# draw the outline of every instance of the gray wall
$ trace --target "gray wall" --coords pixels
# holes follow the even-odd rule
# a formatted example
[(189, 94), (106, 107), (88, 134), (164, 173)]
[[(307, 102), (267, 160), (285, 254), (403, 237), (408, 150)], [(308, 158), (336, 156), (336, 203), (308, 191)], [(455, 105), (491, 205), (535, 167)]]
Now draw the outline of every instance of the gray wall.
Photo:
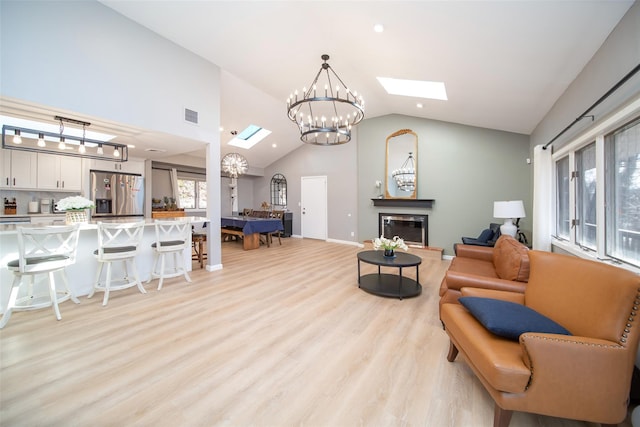
[[(357, 152), (357, 132), (353, 132), (353, 139), (350, 143), (331, 147), (308, 145), (303, 145), (288, 155), (265, 168), (264, 177), (255, 179), (253, 197), (258, 206), (263, 200), (270, 201), (270, 178), (276, 173), (282, 173), (287, 178), (287, 207), (293, 214), (293, 235), (301, 235), (300, 211), (301, 193), (301, 177), (306, 176), (327, 176), (328, 232), (328, 239), (352, 242), (358, 242), (358, 212), (357, 197), (358, 193)], [(350, 236), (353, 231), (355, 236)]]
[[(328, 179), (328, 203), (329, 239), (362, 242), (376, 237), (378, 230), (378, 212), (426, 212), (422, 209), (373, 208), (371, 198), (377, 197), (376, 180), (384, 180), (386, 137), (399, 129), (410, 128), (419, 135), (418, 166), (419, 173), (418, 198), (436, 199), (434, 208), (426, 211), (429, 216), (429, 245), (444, 248), (446, 254), (452, 254), (452, 246), (463, 236), (476, 236), (492, 221), (493, 201), (522, 199), (530, 217), (532, 192), (530, 165), (525, 162), (529, 155), (529, 137), (524, 135), (398, 115), (367, 119), (359, 124), (353, 140), (348, 144), (335, 147), (321, 147), (304, 145), (265, 169), (265, 177), (254, 179), (254, 201), (269, 200), (269, 180), (274, 173), (282, 173), (288, 180), (288, 207), (294, 213), (293, 234), (300, 234), (300, 188), (302, 176), (326, 175)], [(530, 230), (530, 218), (526, 218), (520, 223), (524, 231)], [(355, 236), (351, 237), (350, 232), (355, 230)]]
[[(532, 190), (530, 167), (526, 160), (529, 156), (529, 137), (525, 135), (399, 115), (389, 115), (363, 121), (358, 128), (358, 181), (359, 185), (358, 208), (359, 213), (358, 236), (361, 241), (374, 238), (378, 233), (378, 212), (425, 213), (429, 214), (429, 245), (444, 248), (446, 254), (453, 254), (453, 244), (460, 241), (462, 235), (476, 237), (491, 222), (503, 222), (493, 218), (493, 202), (497, 200), (523, 200), (528, 217), (519, 224), (526, 234), (530, 229)], [(404, 127), (412, 130), (418, 134), (418, 180), (417, 199), (436, 199), (432, 209), (379, 208), (373, 206), (371, 199), (377, 197), (376, 180), (384, 181), (386, 137)]]
[[(556, 102), (552, 108), (534, 130), (531, 135), (531, 149), (537, 145), (545, 145), (583, 113), (637, 65), (640, 64), (640, 2), (635, 2), (606, 40), (575, 80), (571, 83), (565, 92)], [(595, 116), (596, 122), (640, 91), (640, 76), (636, 75), (614, 95), (592, 112)], [(553, 148), (558, 149), (570, 139), (594, 124), (589, 118), (579, 122), (552, 144)]]

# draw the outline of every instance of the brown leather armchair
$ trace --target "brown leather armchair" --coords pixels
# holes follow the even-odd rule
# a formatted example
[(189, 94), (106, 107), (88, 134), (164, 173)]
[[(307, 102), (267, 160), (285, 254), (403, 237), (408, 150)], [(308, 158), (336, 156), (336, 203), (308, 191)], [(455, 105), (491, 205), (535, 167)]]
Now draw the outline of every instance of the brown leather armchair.
[(527, 283), (529, 273), (528, 248), (509, 235), (502, 235), (493, 247), (488, 247), (469, 245), (457, 245), (456, 256), (452, 261), (441, 283), (439, 294), (441, 298), (439, 302), (440, 309), (444, 303), (456, 302), (461, 295), (461, 289), (474, 287), (524, 293)]
[(626, 418), (630, 386), (640, 334), (640, 318), (637, 313), (640, 303), (640, 276), (620, 268), (571, 256), (538, 251), (529, 251), (530, 277), (524, 294), (475, 288), (467, 294), (463, 287), (462, 294), (516, 301), (565, 327), (573, 335), (561, 335), (557, 333), (526, 332), (519, 335), (518, 341), (507, 339), (488, 331), (463, 305), (447, 303), (442, 306), (442, 320), (450, 340), (449, 361), (453, 363), (459, 351), (495, 402), (494, 427), (508, 427), (513, 410), (606, 424), (617, 424)]

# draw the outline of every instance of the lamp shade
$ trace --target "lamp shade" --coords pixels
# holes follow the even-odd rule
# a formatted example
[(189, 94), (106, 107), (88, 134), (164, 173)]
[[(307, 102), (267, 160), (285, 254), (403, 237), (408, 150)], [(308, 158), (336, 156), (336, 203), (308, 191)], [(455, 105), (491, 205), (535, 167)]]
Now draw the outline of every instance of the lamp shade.
[(495, 201), (493, 214), (494, 218), (522, 218), (526, 217), (526, 215), (522, 199), (517, 201)]

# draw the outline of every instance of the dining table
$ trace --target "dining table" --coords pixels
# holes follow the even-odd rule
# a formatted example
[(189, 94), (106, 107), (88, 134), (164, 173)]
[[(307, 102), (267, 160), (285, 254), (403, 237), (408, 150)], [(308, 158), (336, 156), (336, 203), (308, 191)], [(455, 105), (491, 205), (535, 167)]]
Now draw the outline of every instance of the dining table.
[(243, 250), (257, 249), (260, 245), (260, 233), (269, 233), (284, 230), (282, 220), (277, 218), (263, 218), (244, 216), (225, 216), (221, 218), (221, 229), (222, 233), (232, 231), (235, 233), (228, 233), (238, 235), (241, 231), (243, 239)]

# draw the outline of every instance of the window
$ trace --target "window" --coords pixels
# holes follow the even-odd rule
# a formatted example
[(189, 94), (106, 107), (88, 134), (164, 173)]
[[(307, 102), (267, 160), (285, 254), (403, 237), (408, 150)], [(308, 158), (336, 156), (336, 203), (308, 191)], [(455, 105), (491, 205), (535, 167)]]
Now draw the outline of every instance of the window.
[(577, 188), (576, 209), (576, 242), (584, 248), (596, 250), (597, 227), (596, 222), (596, 144), (593, 142), (584, 148), (576, 152), (576, 170), (575, 179)]
[(606, 138), (607, 144), (606, 158), (607, 170), (607, 195), (606, 228), (607, 232), (606, 255), (636, 265), (640, 265), (640, 119), (614, 132)]
[(636, 268), (640, 267), (640, 130), (640, 107), (634, 110), (635, 118), (629, 122), (630, 114), (622, 116), (616, 121), (604, 122), (590, 132), (586, 132), (577, 140), (562, 148), (553, 155), (555, 162), (555, 244), (575, 254), (610, 261), (616, 263), (620, 262)]
[(570, 236), (570, 214), (569, 207), (570, 203), (569, 198), (570, 185), (569, 164), (569, 158), (568, 156), (556, 162), (556, 237), (568, 240)]
[(206, 181), (193, 178), (178, 178), (178, 190), (180, 203), (180, 207), (187, 209), (199, 209), (203, 210), (206, 209), (206, 199), (207, 195), (206, 186)]
[(204, 181), (198, 181), (198, 208), (202, 209), (206, 209), (207, 207), (207, 183)]

